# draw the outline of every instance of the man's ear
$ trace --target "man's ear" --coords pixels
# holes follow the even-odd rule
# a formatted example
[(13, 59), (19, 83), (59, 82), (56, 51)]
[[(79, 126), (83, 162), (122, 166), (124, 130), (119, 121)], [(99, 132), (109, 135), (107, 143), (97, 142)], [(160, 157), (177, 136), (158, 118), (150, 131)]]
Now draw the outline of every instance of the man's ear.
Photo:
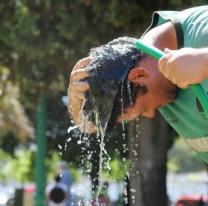
[(132, 82), (133, 83), (138, 83), (143, 79), (149, 77), (150, 77), (150, 72), (146, 69), (143, 67), (138, 67), (136, 68), (135, 68), (131, 70), (130, 71), (128, 75), (128, 80)]

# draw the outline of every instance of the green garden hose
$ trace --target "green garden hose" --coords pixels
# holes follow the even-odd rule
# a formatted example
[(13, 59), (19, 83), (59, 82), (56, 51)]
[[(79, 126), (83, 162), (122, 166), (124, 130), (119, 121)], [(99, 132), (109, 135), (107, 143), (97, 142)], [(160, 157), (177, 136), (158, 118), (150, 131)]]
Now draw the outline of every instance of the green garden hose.
[[(191, 84), (190, 87), (196, 96), (199, 100), (206, 114), (206, 115), (208, 119), (208, 97), (206, 93), (201, 85), (202, 84)], [(137, 40), (135, 44), (136, 48), (143, 51), (144, 52), (158, 60), (165, 54), (160, 50), (151, 45), (144, 44), (141, 40)]]

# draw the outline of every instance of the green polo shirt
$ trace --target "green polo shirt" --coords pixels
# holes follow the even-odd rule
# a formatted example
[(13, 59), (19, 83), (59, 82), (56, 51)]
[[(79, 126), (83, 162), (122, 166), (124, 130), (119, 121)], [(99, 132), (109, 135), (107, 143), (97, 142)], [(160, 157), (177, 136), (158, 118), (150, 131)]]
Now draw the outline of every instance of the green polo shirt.
[[(171, 126), (177, 131), (179, 135), (183, 137), (186, 143), (192, 147), (208, 164), (208, 120), (202, 107), (199, 101), (196, 97), (192, 90), (189, 88), (187, 89), (179, 89), (178, 91), (176, 100), (172, 103), (164, 107), (159, 109), (161, 113)], [(186, 47), (200, 48), (208, 46), (208, 6), (202, 6), (198, 7), (192, 8), (179, 12), (173, 11), (159, 11), (154, 13), (152, 22), (150, 26), (147, 31), (152, 28), (166, 21), (172, 21), (175, 27), (176, 31), (177, 39), (179, 48)], [(206, 92), (208, 93), (208, 79), (207, 79), (201, 83), (201, 84)]]

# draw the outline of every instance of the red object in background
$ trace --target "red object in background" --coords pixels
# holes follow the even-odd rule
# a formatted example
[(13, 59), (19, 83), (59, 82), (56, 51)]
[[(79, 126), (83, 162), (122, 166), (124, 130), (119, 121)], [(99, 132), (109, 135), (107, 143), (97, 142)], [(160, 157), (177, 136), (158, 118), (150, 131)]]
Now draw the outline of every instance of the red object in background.
[(205, 206), (206, 201), (207, 203), (208, 197), (205, 195), (202, 196), (198, 195), (192, 195), (188, 196), (181, 196), (178, 200), (176, 204), (176, 206), (200, 206), (204, 204)]
[(36, 189), (35, 186), (27, 186), (24, 188), (24, 192), (33, 193), (37, 190)]

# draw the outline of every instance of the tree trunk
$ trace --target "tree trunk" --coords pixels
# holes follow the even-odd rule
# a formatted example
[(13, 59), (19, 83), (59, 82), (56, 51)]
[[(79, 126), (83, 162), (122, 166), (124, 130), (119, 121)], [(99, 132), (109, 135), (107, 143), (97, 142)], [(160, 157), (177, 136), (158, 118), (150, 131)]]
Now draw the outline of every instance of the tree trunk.
[(130, 181), (131, 206), (135, 205), (138, 206), (167, 206), (166, 174), (167, 170), (166, 168), (168, 144), (168, 140), (170, 135), (170, 128), (168, 124), (160, 114), (156, 113), (155, 119), (140, 118), (129, 125), (129, 143), (131, 164), (130, 175), (131, 176)]

